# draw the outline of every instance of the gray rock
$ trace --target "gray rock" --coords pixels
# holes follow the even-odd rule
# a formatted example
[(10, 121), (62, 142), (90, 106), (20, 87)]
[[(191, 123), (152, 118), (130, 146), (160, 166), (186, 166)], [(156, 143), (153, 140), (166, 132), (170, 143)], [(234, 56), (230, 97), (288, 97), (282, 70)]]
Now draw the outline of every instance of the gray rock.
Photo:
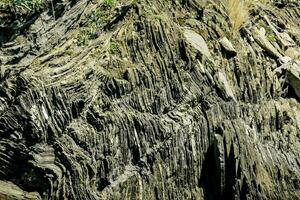
[(300, 99), (300, 61), (291, 61), (285, 65), (284, 66), (284, 67), (286, 71), (286, 77), (288, 82), (293, 88), (295, 92), (298, 96)]
[(211, 54), (205, 41), (202, 36), (191, 30), (185, 30), (184, 33), (184, 35), (186, 39), (191, 45), (205, 56), (209, 58), (211, 57)]
[[(108, 5), (101, 1), (78, 0), (54, 2), (55, 18), (47, 3), (41, 9), (25, 15), (15, 15), (12, 10), (0, 10), (0, 21), (8, 19), (2, 13), (9, 13), (9, 20), (3, 25), (12, 27), (19, 16), (22, 30), (14, 29), (15, 36), (2, 44), (0, 50), (0, 160), (0, 199), (86, 200), (153, 199), (193, 199), (206, 200), (233, 199), (292, 200), (299, 199), (300, 177), (299, 155), (300, 149), (300, 106), (297, 95), (285, 92), (283, 80), (286, 74), (290, 85), (298, 90), (298, 69), (294, 61), (285, 61), (282, 67), (283, 74), (274, 73), (273, 69), (283, 55), (275, 46), (267, 42), (264, 33), (272, 30), (251, 33), (247, 28), (256, 26), (265, 14), (285, 32), (289, 32), (296, 44), (295, 48), (299, 47), (299, 28), (298, 17), (300, 1), (290, 2), (282, 9), (269, 4), (260, 12), (252, 11), (253, 15), (232, 39), (238, 46), (239, 55), (232, 59), (224, 57), (218, 41), (221, 35), (230, 34), (232, 26), (223, 7), (209, 1), (204, 9), (200, 1), (166, 1), (152, 0), (149, 11), (149, 1), (116, 1), (116, 5)], [(181, 26), (189, 26), (191, 30), (186, 30)], [(289, 25), (286, 29), (283, 22)]]
[(290, 47), (285, 51), (285, 55), (291, 57), (293, 59), (300, 59), (300, 48), (298, 47)]
[(223, 39), (219, 39), (221, 40), (219, 41), (222, 46), (229, 55), (235, 56), (237, 53), (231, 42), (225, 37), (221, 38)]
[(16, 185), (10, 182), (2, 181), (0, 181), (0, 199), (5, 200), (40, 200), (41, 198), (38, 192), (26, 192)]
[(296, 43), (295, 42), (290, 36), (287, 32), (280, 32), (274, 27), (269, 18), (265, 15), (264, 14), (264, 19), (266, 20), (268, 24), (270, 29), (273, 31), (280, 43), (283, 48), (285, 48), (289, 47), (296, 46)]
[(216, 77), (216, 79), (218, 83), (219, 87), (224, 93), (227, 98), (230, 98), (236, 102), (236, 99), (233, 93), (233, 90), (231, 88), (230, 84), (229, 84), (227, 79), (224, 74), (225, 73), (219, 72), (217, 72)]
[(281, 53), (269, 42), (265, 35), (265, 29), (263, 28), (262, 27), (259, 31), (255, 26), (252, 30), (252, 33), (254, 38), (261, 47), (268, 52), (268, 53), (276, 58), (282, 57)]
[(292, 58), (291, 58), (287, 56), (282, 56), (284, 57), (280, 57), (278, 60), (280, 64), (284, 64), (289, 62), (292, 61)]

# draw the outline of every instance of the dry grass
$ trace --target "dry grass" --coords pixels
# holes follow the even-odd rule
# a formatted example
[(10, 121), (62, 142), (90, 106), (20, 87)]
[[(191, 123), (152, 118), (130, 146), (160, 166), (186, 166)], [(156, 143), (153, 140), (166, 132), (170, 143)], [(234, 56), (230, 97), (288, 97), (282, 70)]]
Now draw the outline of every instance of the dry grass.
[(232, 34), (236, 34), (241, 28), (244, 23), (249, 19), (249, 11), (254, 8), (254, 6), (258, 4), (258, 3), (265, 4), (269, 3), (271, 1), (269, 0), (223, 0), (223, 2), (231, 23), (232, 25)]
[(232, 27), (232, 33), (234, 34), (238, 32), (242, 26), (249, 18), (249, 13), (251, 5), (250, 2), (252, 0), (224, 0), (224, 5), (231, 23)]

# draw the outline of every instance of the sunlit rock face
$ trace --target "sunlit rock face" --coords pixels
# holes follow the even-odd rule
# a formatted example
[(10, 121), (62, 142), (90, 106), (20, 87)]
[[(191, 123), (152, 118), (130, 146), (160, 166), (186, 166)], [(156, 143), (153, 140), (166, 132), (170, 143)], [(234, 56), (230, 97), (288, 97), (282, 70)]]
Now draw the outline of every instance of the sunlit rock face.
[(237, 26), (240, 15), (233, 15), (225, 2), (196, 0), (176, 1), (114, 0), (94, 1), (86, 0), (70, 1), (33, 1), (34, 8), (22, 9), (9, 1), (1, 1), (0, 6), (0, 199), (90, 200), (107, 199), (195, 199), (203, 200), (236, 199), (300, 199), (300, 106), (299, 102), (300, 2), (291, 0), (273, 1), (255, 1), (248, 8), (241, 6), (245, 19)]

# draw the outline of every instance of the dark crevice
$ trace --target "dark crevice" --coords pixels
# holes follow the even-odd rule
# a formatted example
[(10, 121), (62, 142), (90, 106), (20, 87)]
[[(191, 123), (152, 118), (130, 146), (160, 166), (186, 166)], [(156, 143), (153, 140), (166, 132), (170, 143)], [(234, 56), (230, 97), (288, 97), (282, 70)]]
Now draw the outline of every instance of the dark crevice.
[(235, 199), (234, 196), (235, 192), (234, 189), (236, 176), (235, 169), (236, 162), (234, 156), (234, 151), (233, 144), (231, 144), (230, 153), (229, 152), (229, 157), (225, 157), (225, 189), (223, 199), (229, 200), (233, 200)]
[(221, 179), (220, 181), (221, 173), (218, 164), (217, 160), (218, 156), (215, 148), (212, 144), (208, 149), (206, 155), (205, 154), (205, 159), (202, 166), (200, 181), (200, 187), (203, 188), (204, 194), (204, 199), (207, 200), (214, 200), (221, 199), (221, 183), (220, 185)]
[(284, 98), (291, 98), (296, 99), (299, 103), (300, 101), (300, 99), (293, 88), (289, 86), (288, 86), (285, 95), (284, 93)]

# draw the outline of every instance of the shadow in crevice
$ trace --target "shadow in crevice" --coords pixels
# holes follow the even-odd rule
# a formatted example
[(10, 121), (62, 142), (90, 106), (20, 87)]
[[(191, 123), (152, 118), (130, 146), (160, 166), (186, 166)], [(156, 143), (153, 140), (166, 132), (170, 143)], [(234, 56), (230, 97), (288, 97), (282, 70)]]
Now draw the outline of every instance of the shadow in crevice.
[(286, 91), (286, 93), (284, 95), (285, 98), (293, 98), (296, 99), (299, 103), (300, 101), (300, 99), (293, 88), (292, 87), (288, 85)]
[(0, 27), (0, 48), (2, 44), (10, 40), (11, 36), (13, 33), (11, 30), (5, 27)]
[(237, 176), (235, 168), (236, 164), (236, 162), (234, 154), (234, 147), (232, 143), (228, 157), (225, 157), (225, 187), (223, 197), (223, 199), (230, 200), (234, 200), (235, 198), (235, 193), (236, 193), (234, 189), (235, 187), (236, 178)]
[[(202, 166), (203, 166), (201, 173), (200, 182), (200, 187), (203, 188), (204, 196), (204, 200), (234, 200), (237, 193), (236, 189), (236, 182), (237, 178), (236, 167), (236, 163), (234, 149), (233, 145), (231, 145), (229, 156), (225, 158), (225, 165), (221, 165), (220, 155), (218, 147), (215, 142), (215, 144), (211, 145), (208, 150), (205, 156), (205, 159)], [(226, 178), (222, 182), (222, 177)]]
[(205, 156), (205, 159), (202, 166), (203, 166), (201, 173), (200, 182), (200, 187), (203, 188), (204, 194), (204, 199), (207, 200), (214, 200), (221, 199), (221, 185), (220, 174), (221, 176), (220, 170), (220, 166), (218, 163), (217, 158), (219, 157), (217, 154), (216, 148), (212, 144), (208, 149), (208, 150)]

